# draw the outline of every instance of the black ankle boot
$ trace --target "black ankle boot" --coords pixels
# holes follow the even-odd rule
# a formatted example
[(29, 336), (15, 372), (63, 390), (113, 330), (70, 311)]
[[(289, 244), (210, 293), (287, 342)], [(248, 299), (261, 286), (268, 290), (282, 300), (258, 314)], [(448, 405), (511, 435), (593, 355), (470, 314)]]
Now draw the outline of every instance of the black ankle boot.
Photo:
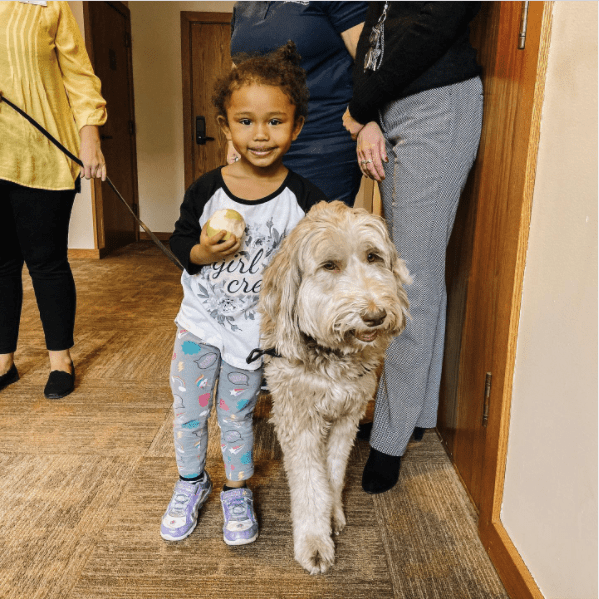
[(370, 454), (363, 471), (362, 483), (362, 487), (364, 491), (370, 494), (378, 494), (389, 490), (394, 487), (398, 480), (401, 460), (401, 456), (390, 456), (371, 448)]
[(19, 380), (19, 375), (16, 367), (14, 362), (10, 369), (4, 374), (0, 376), (0, 390), (2, 390), (15, 382)]
[(421, 441), (423, 438), (426, 429), (424, 428), (419, 427), (415, 427), (413, 434), (413, 439), (416, 441)]

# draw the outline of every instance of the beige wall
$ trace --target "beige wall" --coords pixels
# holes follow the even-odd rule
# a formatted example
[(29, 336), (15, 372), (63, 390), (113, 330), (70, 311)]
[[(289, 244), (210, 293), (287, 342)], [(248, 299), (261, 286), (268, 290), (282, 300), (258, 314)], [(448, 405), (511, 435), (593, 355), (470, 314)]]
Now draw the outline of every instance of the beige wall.
[(137, 151), (140, 215), (143, 221), (155, 232), (172, 232), (174, 224), (179, 215), (179, 209), (185, 189), (184, 181), (183, 128), (180, 15), (180, 11), (217, 12), (232, 12), (234, 2), (157, 2), (135, 1), (128, 4), (131, 14)]
[[(71, 219), (69, 235), (69, 248), (84, 249), (93, 249), (95, 246), (92, 209), (91, 190), (90, 182), (84, 179), (82, 179), (82, 192), (76, 196)], [(84, 35), (83, 4), (80, 0), (68, 2), (80, 28), (82, 35)]]
[(558, 2), (555, 8), (542, 119), (540, 145), (517, 351), (502, 521), (546, 599), (597, 599), (597, 290), (597, 2)]

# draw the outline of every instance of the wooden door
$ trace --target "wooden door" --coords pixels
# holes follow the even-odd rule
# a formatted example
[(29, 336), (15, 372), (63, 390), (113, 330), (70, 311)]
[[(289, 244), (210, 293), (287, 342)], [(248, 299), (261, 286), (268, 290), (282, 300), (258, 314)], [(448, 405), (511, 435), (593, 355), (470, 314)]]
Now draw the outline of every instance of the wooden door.
[[(542, 597), (500, 521), (512, 384), (524, 266), (526, 255), (552, 9), (552, 2), (485, 2), (473, 27), (472, 38), (482, 64), (485, 98), (482, 138), (478, 158), (465, 191), (448, 253), (448, 324), (442, 395), (438, 429), (445, 445), (479, 513), (479, 534), (512, 598)], [(523, 5), (529, 5), (525, 49), (517, 49)]]
[[(185, 183), (186, 187), (203, 174), (225, 163), (225, 139), (216, 122), (216, 111), (211, 102), (215, 81), (231, 69), (230, 46), (230, 29), (231, 13), (215, 13), (181, 12), (181, 21), (184, 133)], [(196, 134), (197, 117), (204, 117), (206, 138), (213, 138), (199, 144)]]
[[(102, 82), (102, 94), (107, 102), (108, 119), (106, 125), (101, 129), (102, 149), (107, 165), (108, 175), (113, 183), (136, 213), (138, 212), (137, 165), (135, 137), (133, 85), (131, 54), (130, 11), (122, 2), (85, 2), (86, 44), (95, 72)], [(101, 255), (128, 244), (139, 238), (138, 227), (129, 212), (107, 183), (95, 180), (93, 189), (97, 243)]]

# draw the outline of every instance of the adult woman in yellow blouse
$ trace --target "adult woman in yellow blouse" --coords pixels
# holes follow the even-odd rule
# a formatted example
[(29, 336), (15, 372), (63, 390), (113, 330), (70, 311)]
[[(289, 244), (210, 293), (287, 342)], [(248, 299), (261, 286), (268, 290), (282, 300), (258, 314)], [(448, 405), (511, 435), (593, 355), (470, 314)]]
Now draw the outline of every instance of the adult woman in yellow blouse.
[(26, 263), (32, 280), (50, 359), (50, 374), (44, 392), (48, 399), (57, 399), (69, 394), (74, 388), (75, 371), (70, 352), (73, 345), (76, 298), (75, 286), (67, 256), (69, 219), (80, 177), (106, 179), (106, 168), (100, 145), (98, 127), (106, 122), (105, 102), (100, 93), (100, 80), (94, 75), (80, 32), (67, 2), (0, 2), (0, 92), (36, 120), (74, 154), (79, 155), (84, 167), (80, 168), (63, 154), (29, 123), (5, 103), (0, 103), (0, 390), (17, 381), (19, 376), (14, 360), (17, 343), (22, 302), (22, 267)]

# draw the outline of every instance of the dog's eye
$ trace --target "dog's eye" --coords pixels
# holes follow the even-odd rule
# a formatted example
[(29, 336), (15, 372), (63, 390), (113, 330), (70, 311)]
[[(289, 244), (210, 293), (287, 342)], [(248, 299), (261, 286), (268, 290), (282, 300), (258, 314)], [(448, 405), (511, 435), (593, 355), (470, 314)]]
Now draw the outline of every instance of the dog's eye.
[(331, 271), (335, 271), (339, 270), (337, 264), (333, 261), (328, 261), (324, 263), (323, 263), (322, 267), (324, 270)]
[(370, 263), (379, 262), (383, 261), (382, 257), (376, 253), (374, 252), (369, 252), (367, 255), (367, 262)]

